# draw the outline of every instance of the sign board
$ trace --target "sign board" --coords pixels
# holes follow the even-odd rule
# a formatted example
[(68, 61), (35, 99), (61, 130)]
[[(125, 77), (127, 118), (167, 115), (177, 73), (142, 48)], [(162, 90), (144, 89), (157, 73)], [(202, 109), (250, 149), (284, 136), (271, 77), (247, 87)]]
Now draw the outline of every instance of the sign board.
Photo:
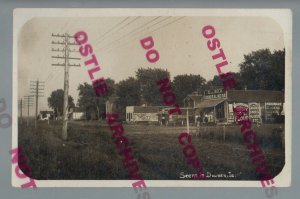
[(261, 114), (260, 103), (256, 103), (252, 102), (254, 103), (249, 103), (249, 118), (250, 118), (252, 122), (256, 123), (260, 123), (261, 121)]
[(274, 102), (266, 102), (265, 105), (265, 119), (268, 121), (272, 121), (274, 120), (276, 115), (278, 116), (280, 115), (282, 110), (283, 110), (282, 103)]
[(233, 104), (228, 104), (228, 113), (229, 111), (228, 120), (229, 123), (233, 123), (235, 121), (234, 118), (233, 108)]
[(226, 98), (226, 94), (223, 88), (220, 88), (216, 89), (206, 90), (205, 89), (203, 98), (206, 99), (215, 99)]
[[(242, 103), (234, 103), (233, 106), (234, 109), (236, 109), (236, 113), (234, 114), (234, 118), (235, 122), (238, 117), (239, 119), (237, 121), (244, 120), (242, 119), (248, 118), (249, 110), (248, 104)], [(236, 116), (240, 114), (243, 116)]]
[(158, 121), (158, 117), (156, 113), (133, 113), (133, 117), (132, 121), (138, 122), (141, 121), (139, 122), (144, 121), (153, 122)]

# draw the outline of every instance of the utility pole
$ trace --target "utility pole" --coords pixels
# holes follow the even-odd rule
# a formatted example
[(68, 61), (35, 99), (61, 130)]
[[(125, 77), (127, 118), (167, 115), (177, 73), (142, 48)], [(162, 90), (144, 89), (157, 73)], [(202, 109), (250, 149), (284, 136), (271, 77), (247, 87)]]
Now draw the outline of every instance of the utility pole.
[(80, 60), (80, 58), (70, 56), (70, 53), (74, 52), (78, 52), (78, 50), (73, 49), (70, 49), (70, 46), (75, 45), (79, 45), (74, 41), (69, 41), (75, 38), (74, 37), (69, 35), (67, 33), (63, 34), (52, 34), (51, 37), (59, 39), (63, 39), (63, 41), (52, 41), (53, 46), (54, 45), (59, 45), (63, 47), (62, 49), (60, 48), (56, 48), (58, 49), (52, 48), (52, 52), (57, 52), (61, 54), (63, 53), (63, 56), (59, 55), (51, 57), (57, 59), (61, 59), (65, 62), (61, 63), (52, 64), (52, 66), (64, 66), (64, 93), (63, 112), (63, 118), (62, 135), (62, 139), (65, 140), (67, 139), (67, 135), (68, 115), (68, 108), (69, 110), (68, 101), (69, 80), (69, 67), (80, 67), (80, 64), (71, 64), (70, 65), (69, 60)]
[(186, 118), (187, 126), (187, 133), (190, 134), (189, 125), (189, 115), (188, 108), (186, 109), (187, 111), (187, 120)]
[(35, 100), (36, 107), (35, 108), (35, 128), (37, 128), (37, 124), (38, 108), (38, 99), (39, 97), (43, 97), (44, 96), (39, 94), (43, 94), (44, 90), (45, 82), (42, 82), (38, 80), (36, 81), (31, 81), (30, 84), (30, 89), (31, 89), (30, 91), (33, 96), (35, 96), (36, 99)]
[(23, 121), (22, 113), (24, 105), (23, 102), (22, 97), (19, 101), (20, 117), (20, 121), (21, 125)]
[(27, 126), (29, 126), (29, 106), (30, 108), (33, 104), (33, 100), (32, 102), (33, 99), (30, 97), (34, 97), (30, 95), (28, 96), (24, 96), (24, 105), (27, 106)]

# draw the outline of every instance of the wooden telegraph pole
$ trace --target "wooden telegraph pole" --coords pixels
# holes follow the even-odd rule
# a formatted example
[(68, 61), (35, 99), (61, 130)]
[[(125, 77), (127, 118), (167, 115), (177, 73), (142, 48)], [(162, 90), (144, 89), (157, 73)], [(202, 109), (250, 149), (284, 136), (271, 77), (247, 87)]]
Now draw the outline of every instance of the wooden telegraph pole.
[(27, 105), (27, 126), (29, 126), (29, 109), (33, 104), (32, 97), (34, 97), (30, 95), (28, 96), (24, 96), (24, 101), (25, 99), (24, 104), (26, 107)]
[(31, 95), (32, 93), (34, 97), (35, 95), (35, 106), (36, 104), (35, 111), (35, 128), (37, 128), (37, 124), (38, 108), (38, 99), (39, 97), (43, 97), (44, 96), (39, 94), (44, 94), (41, 92), (44, 92), (44, 87), (45, 82), (42, 82), (38, 80), (36, 81), (32, 81), (30, 82), (31, 84), (30, 83)]
[(23, 102), (22, 97), (19, 101), (20, 117), (20, 122), (22, 125), (23, 119), (22, 113), (24, 105)]
[(189, 125), (189, 117), (188, 108), (186, 109), (187, 111), (187, 120), (186, 118), (187, 126), (187, 133), (190, 134)]
[(63, 56), (59, 55), (55, 56), (52, 56), (52, 58), (65, 60), (63, 61), (65, 62), (61, 63), (52, 64), (52, 66), (64, 66), (64, 93), (63, 114), (63, 118), (62, 135), (62, 139), (65, 140), (67, 139), (67, 135), (68, 115), (68, 108), (69, 108), (68, 104), (69, 76), (69, 67), (80, 67), (80, 64), (71, 64), (70, 65), (69, 60), (73, 59), (74, 60), (80, 60), (80, 58), (72, 57), (71, 58), (70, 53), (74, 52), (78, 52), (78, 50), (72, 50), (71, 51), (70, 46), (75, 45), (79, 45), (74, 41), (69, 41), (74, 38), (66, 33), (64, 34), (52, 34), (53, 39), (54, 38), (61, 38), (64, 40), (62, 41), (52, 41), (52, 44), (57, 45), (59, 45), (63, 47), (62, 49), (58, 48), (57, 49), (53, 48), (52, 49), (53, 52), (63, 53)]

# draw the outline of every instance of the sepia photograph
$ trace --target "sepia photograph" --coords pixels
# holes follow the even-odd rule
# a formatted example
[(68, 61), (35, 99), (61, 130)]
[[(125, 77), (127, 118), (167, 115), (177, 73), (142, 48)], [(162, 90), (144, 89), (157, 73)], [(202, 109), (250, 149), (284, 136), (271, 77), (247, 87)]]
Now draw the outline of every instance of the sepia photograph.
[[(26, 156), (26, 167), (19, 166), (23, 173), (41, 186), (81, 186), (77, 181), (96, 181), (107, 182), (106, 187), (115, 182), (137, 179), (150, 180), (152, 186), (186, 186), (182, 183), (194, 186), (219, 186), (215, 183), (236, 182), (227, 186), (260, 186), (261, 179), (290, 179), (290, 149), (291, 129), (290, 123), (291, 115), (291, 44), (291, 29), (286, 29), (273, 18), (254, 11), (235, 13), (229, 10), (211, 12), (200, 10), (171, 11), (116, 10), (106, 11), (94, 9), (88, 14), (90, 9), (62, 11), (50, 10), (21, 9), (14, 12), (14, 112), (13, 147), (19, 147), (19, 164)], [(291, 20), (283, 10), (281, 19)], [(238, 185), (241, 181), (244, 185)]]

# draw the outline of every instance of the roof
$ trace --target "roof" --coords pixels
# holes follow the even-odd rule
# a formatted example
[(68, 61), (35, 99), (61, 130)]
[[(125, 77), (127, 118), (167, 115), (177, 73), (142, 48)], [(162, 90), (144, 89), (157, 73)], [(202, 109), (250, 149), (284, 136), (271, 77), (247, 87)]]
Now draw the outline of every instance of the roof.
[(206, 99), (208, 100), (204, 100), (198, 104), (195, 108), (202, 109), (216, 106), (221, 103), (225, 101), (227, 99)]
[(227, 94), (228, 101), (239, 102), (284, 102), (284, 92), (280, 91), (262, 90), (229, 90)]
[(77, 107), (77, 106), (73, 108), (73, 111), (76, 112), (84, 112), (84, 108), (81, 107)]
[(41, 114), (46, 113), (44, 114), (50, 113), (50, 114), (55, 112), (51, 111), (40, 111)]
[[(181, 113), (181, 115), (186, 115), (187, 113), (187, 109), (189, 113), (190, 116), (190, 114), (194, 114), (194, 110), (195, 112), (194, 108), (192, 108), (180, 107)], [(165, 113), (169, 111), (170, 109), (174, 109), (174, 107), (166, 107), (168, 108), (164, 108), (164, 110), (162, 110), (159, 112), (157, 113), (160, 114)]]
[(113, 94), (113, 95), (109, 97), (106, 101), (107, 103), (107, 101), (111, 103), (115, 102), (118, 98), (119, 100), (119, 97), (115, 94)]
[(133, 106), (133, 112), (136, 113), (157, 113), (164, 107), (162, 106)]
[(181, 112), (181, 115), (185, 115), (186, 116), (188, 110), (189, 115), (193, 115), (195, 111), (195, 109), (193, 108), (182, 108), (184, 107), (180, 108)]

